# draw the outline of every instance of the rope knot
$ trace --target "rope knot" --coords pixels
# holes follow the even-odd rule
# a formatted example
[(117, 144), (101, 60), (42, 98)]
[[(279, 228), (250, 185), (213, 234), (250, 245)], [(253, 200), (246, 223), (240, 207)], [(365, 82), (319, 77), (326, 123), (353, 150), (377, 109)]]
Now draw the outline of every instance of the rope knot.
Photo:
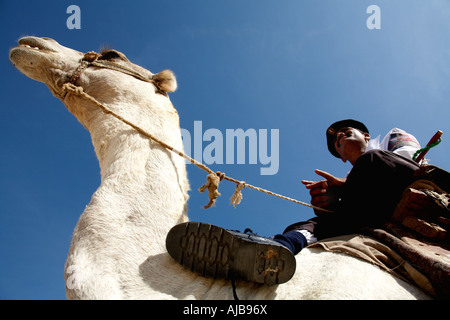
[(79, 86), (75, 86), (74, 84), (70, 83), (64, 83), (62, 87), (63, 91), (69, 92), (76, 95), (82, 95), (84, 92), (83, 88)]
[(225, 174), (220, 172), (215, 172), (217, 173), (211, 172), (213, 173), (208, 174), (206, 184), (205, 184), (199, 188), (199, 192), (203, 193), (208, 188), (209, 202), (204, 208), (207, 209), (214, 205), (217, 198), (217, 197), (221, 195), (218, 191), (219, 184), (221, 180), (223, 180), (225, 176)]
[(95, 52), (91, 51), (89, 52), (87, 52), (84, 56), (83, 60), (88, 62), (92, 62), (97, 60), (99, 56), (99, 54)]
[(240, 204), (240, 203), (243, 198), (242, 192), (241, 191), (246, 185), (245, 186), (245, 181), (240, 181), (236, 186), (235, 192), (234, 193), (230, 199), (231, 204), (236, 208), (236, 205)]

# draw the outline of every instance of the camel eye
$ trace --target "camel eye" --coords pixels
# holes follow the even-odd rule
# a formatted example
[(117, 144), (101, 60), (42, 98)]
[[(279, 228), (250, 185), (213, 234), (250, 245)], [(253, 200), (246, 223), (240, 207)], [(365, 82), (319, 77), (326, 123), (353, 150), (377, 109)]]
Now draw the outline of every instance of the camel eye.
[(121, 55), (117, 51), (113, 50), (107, 50), (102, 52), (100, 58), (99, 56), (99, 60), (109, 60), (118, 59), (122, 59)]

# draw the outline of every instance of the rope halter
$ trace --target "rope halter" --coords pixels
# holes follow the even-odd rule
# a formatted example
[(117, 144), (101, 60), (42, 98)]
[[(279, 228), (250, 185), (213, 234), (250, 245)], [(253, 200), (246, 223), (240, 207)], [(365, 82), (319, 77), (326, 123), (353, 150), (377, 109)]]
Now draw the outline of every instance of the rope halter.
[[(83, 57), (80, 61), (79, 65), (73, 72), (69, 79), (68, 83), (75, 85), (75, 84), (82, 74), (88, 67), (93, 66), (101, 68), (105, 68), (121, 72), (128, 75), (132, 76), (140, 80), (146, 82), (151, 83), (156, 87), (156, 92), (167, 96), (167, 93), (161, 89), (156, 81), (154, 81), (153, 77), (149, 78), (142, 75), (136, 71), (119, 64), (109, 61), (105, 61), (101, 60), (102, 55), (93, 51), (85, 53)], [(64, 92), (59, 98), (63, 101), (67, 93), (68, 92)]]

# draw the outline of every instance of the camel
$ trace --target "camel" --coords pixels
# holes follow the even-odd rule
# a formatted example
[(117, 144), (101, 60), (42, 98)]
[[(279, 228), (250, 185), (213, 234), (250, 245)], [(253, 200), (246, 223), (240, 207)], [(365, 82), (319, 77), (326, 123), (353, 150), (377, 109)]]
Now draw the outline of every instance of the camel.
[[(176, 91), (177, 83), (171, 70), (155, 74), (130, 62), (123, 53), (111, 49), (102, 53), (102, 59), (111, 61), (148, 79), (159, 79), (159, 83), (149, 82), (119, 71), (92, 66), (83, 70), (79, 69), (83, 53), (63, 46), (51, 38), (25, 37), (19, 40), (19, 45), (10, 51), (10, 60), (24, 74), (34, 80), (44, 83), (90, 133), (101, 170), (101, 182), (75, 227), (65, 266), (66, 295), (68, 299), (234, 299), (230, 281), (205, 278), (183, 268), (168, 255), (165, 246), (166, 235), (171, 228), (179, 223), (188, 221), (187, 206), (189, 186), (185, 160), (142, 135), (126, 124), (101, 110), (93, 103), (75, 94), (65, 94), (61, 86), (73, 76), (76, 69), (75, 81), (84, 91), (109, 108), (179, 150), (183, 148), (178, 114), (166, 93)], [(297, 272), (288, 283), (272, 286), (267, 286), (237, 281), (236, 293), (240, 299), (424, 299), (429, 297), (414, 286), (369, 263), (344, 254), (327, 252), (317, 248), (306, 248), (296, 256)]]

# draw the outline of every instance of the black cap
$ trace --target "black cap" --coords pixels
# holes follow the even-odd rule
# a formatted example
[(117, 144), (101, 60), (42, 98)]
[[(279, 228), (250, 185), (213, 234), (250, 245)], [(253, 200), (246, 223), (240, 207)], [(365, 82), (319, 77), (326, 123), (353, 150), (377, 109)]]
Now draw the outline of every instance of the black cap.
[(345, 127), (349, 127), (361, 130), (364, 133), (369, 133), (369, 132), (366, 126), (362, 123), (358, 121), (350, 119), (346, 119), (348, 120), (342, 120), (334, 123), (328, 128), (326, 132), (327, 142), (328, 148), (332, 155), (333, 155), (338, 158), (342, 158), (341, 157), (336, 150), (334, 145), (336, 138), (336, 132)]

